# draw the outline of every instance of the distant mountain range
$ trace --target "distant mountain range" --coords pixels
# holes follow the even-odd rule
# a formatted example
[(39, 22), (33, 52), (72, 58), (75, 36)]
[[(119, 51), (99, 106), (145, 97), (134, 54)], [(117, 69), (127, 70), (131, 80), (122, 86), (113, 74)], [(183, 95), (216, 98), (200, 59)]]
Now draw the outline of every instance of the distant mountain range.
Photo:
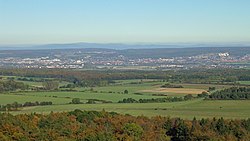
[(109, 49), (114, 49), (118, 50), (129, 49), (136, 49), (165, 48), (187, 48), (206, 47), (250, 47), (250, 43), (178, 43), (158, 44), (131, 44), (113, 43), (70, 43), (66, 44), (56, 44), (36, 45), (24, 45), (14, 46), (10, 46), (4, 45), (6, 46), (0, 46), (0, 50), (32, 50), (51, 49), (81, 49), (90, 48)]

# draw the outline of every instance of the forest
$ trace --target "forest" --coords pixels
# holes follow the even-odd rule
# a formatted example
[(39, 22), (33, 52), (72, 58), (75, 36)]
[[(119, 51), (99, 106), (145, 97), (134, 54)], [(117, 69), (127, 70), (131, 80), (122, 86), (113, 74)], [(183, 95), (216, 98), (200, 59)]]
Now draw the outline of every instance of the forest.
[(248, 87), (230, 87), (232, 88), (225, 89), (218, 91), (215, 92), (210, 95), (209, 94), (209, 99), (214, 99), (231, 100), (229, 99), (236, 100), (249, 100), (250, 98), (250, 88)]
[(30, 114), (13, 115), (6, 113), (0, 114), (0, 137), (2, 141), (15, 140), (24, 141), (31, 140), (29, 141), (44, 140), (65, 140), (88, 141), (116, 141), (133, 140), (138, 141), (142, 140), (147, 141), (163, 141), (167, 140), (180, 141), (215, 140), (221, 140), (236, 141), (234, 140), (247, 141), (250, 137), (250, 119), (238, 120), (227, 120), (222, 118), (206, 119), (197, 120), (195, 117), (191, 120), (185, 120), (178, 118), (173, 118), (157, 116), (150, 118), (142, 116), (137, 116), (123, 115), (113, 112), (105, 112), (104, 110), (99, 112), (93, 111), (89, 111), (73, 110), (75, 111), (56, 113), (52, 112), (46, 115), (34, 113)]
[(0, 81), (0, 92), (14, 91), (18, 89), (24, 90), (28, 89), (28, 85), (25, 85), (25, 84), (21, 82), (17, 82), (13, 80), (9, 80), (7, 81)]

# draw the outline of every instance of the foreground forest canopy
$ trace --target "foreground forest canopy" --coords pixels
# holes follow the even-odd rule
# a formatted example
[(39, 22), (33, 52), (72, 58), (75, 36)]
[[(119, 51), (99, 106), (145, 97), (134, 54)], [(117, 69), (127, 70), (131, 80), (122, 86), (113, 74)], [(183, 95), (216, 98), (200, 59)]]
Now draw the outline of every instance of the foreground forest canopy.
[(28, 140), (32, 141), (39, 140), (73, 140), (94, 141), (98, 140), (103, 141), (113, 141), (118, 140), (122, 141), (127, 140), (133, 140), (138, 141), (142, 140), (147, 141), (164, 141), (170, 140), (176, 141), (221, 140), (233, 141), (237, 140), (242, 141), (248, 141), (250, 137), (250, 119), (238, 120), (226, 120), (222, 118), (206, 119), (196, 120), (195, 118), (192, 120), (185, 120), (178, 118), (159, 117), (159, 116), (150, 118), (142, 116), (135, 117), (128, 115), (123, 115), (113, 112), (107, 112), (103, 111), (99, 112), (93, 111), (87, 111), (75, 110), (70, 112), (52, 113), (46, 115), (33, 113), (31, 114), (23, 114), (14, 116), (7, 113), (0, 114), (0, 139), (4, 141), (13, 140), (21, 140), (25, 141)]

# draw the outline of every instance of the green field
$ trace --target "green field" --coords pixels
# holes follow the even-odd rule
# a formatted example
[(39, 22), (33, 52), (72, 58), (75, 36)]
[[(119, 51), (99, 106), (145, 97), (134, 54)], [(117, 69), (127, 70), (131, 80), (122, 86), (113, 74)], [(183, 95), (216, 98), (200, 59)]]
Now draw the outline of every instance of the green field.
[[(178, 96), (176, 97), (187, 95), (185, 94), (175, 93), (175, 91), (167, 92), (157, 92), (159, 91), (151, 92), (142, 92), (142, 90), (147, 90), (160, 88), (160, 86), (165, 83), (164, 82), (154, 81), (145, 81), (144, 79), (144, 83), (140, 84), (131, 84), (131, 82), (140, 82), (140, 80), (129, 80), (125, 81), (119, 81), (118, 85), (115, 85), (103, 87), (94, 87), (92, 91), (90, 91), (90, 88), (78, 88), (76, 89), (81, 91), (77, 92), (41, 92), (21, 92), (5, 94), (0, 94), (0, 104), (9, 104), (15, 102), (15, 101), (19, 103), (41, 101), (51, 101), (55, 104), (66, 104), (70, 102), (73, 98), (79, 98), (84, 102), (88, 100), (89, 99), (95, 99), (115, 102), (115, 103), (125, 98), (132, 98), (137, 100), (141, 99), (162, 98), (162, 96), (152, 96), (152, 94), (165, 94), (168, 96)], [(184, 89), (198, 89), (196, 90), (202, 89), (207, 90), (209, 86), (210, 87), (214, 86), (219, 89), (226, 87), (230, 87), (228, 86), (219, 85), (201, 84), (180, 84), (183, 85)], [(130, 94), (123, 94), (124, 90), (128, 90)], [(39, 82), (32, 82), (35, 84), (39, 85)], [(142, 95), (136, 94), (134, 93), (139, 93)]]
[(250, 85), (250, 81), (238, 81), (238, 83), (246, 85)]
[(186, 119), (192, 119), (193, 117), (200, 118), (211, 118), (215, 117), (234, 118), (250, 118), (250, 111), (249, 109), (250, 105), (250, 101), (205, 101), (200, 99), (198, 100), (194, 100), (181, 102), (163, 103), (144, 103), (122, 104), (115, 103), (109, 104), (87, 104), (67, 105), (63, 105), (41, 106), (24, 108), (23, 111), (13, 112), (13, 114), (37, 112), (42, 113), (48, 113), (52, 111), (56, 112), (57, 111), (70, 111), (76, 109), (87, 110), (91, 110), (102, 111), (100, 110), (112, 111), (124, 114), (129, 114), (137, 116), (143, 115), (146, 116), (155, 116), (159, 115), (163, 116), (178, 117)]
[[(230, 87), (230, 85), (199, 84), (175, 84), (178, 85), (182, 85), (184, 88), (177, 89), (167, 88), (162, 91), (156, 91), (160, 89), (162, 90), (161, 85), (166, 84), (165, 82), (147, 79), (143, 80), (116, 80), (116, 83), (105, 87), (81, 88), (75, 88), (76, 91), (39, 92), (32, 91), (26, 92), (17, 92), (2, 94), (0, 94), (0, 104), (3, 105), (10, 104), (14, 102), (22, 103), (29, 102), (36, 102), (49, 101), (53, 102), (53, 105), (47, 106), (42, 106), (28, 107), (21, 109), (21, 111), (12, 112), (13, 114), (39, 112), (40, 113), (48, 113), (52, 111), (70, 111), (75, 109), (88, 110), (93, 110), (102, 111), (100, 110), (112, 111), (124, 114), (152, 116), (156, 116), (159, 115), (164, 116), (179, 117), (187, 119), (192, 119), (193, 117), (200, 118), (224, 117), (225, 118), (250, 118), (250, 101), (239, 100), (217, 101), (216, 100), (210, 101), (198, 99), (188, 101), (159, 103), (138, 103), (122, 104), (117, 102), (126, 98), (132, 98), (137, 100), (141, 99), (162, 98), (166, 96), (154, 96), (151, 94), (165, 94), (168, 97), (178, 97), (183, 96), (189, 93), (198, 94), (197, 92), (207, 91), (209, 87), (214, 87), (218, 90)], [(95, 104), (77, 104), (79, 105), (69, 104), (73, 98), (80, 98), (82, 102), (86, 102), (90, 99), (109, 101), (113, 103), (103, 104), (99, 103)], [(21, 81), (32, 86), (41, 86), (42, 82), (37, 82)], [(68, 84), (66, 82), (60, 82), (60, 86)], [(128, 90), (129, 94), (123, 94), (124, 90)], [(250, 82), (244, 82), (245, 84)], [(185, 91), (182, 93), (179, 91)]]
[(23, 104), (26, 102), (36, 102), (36, 101), (40, 102), (45, 101), (50, 101), (54, 103), (52, 104), (63, 104), (68, 103), (72, 100), (71, 99), (61, 98), (45, 97), (38, 96), (26, 95), (21, 95), (5, 94), (0, 94), (0, 103), (1, 105), (10, 104), (14, 102), (17, 102)]
[(18, 102), (19, 97), (24, 97), (24, 100), (26, 97), (26, 101), (31, 101), (31, 102), (35, 101), (40, 100), (43, 98), (47, 99), (49, 101), (50, 97), (51, 98), (57, 99), (58, 102), (56, 103), (61, 103), (61, 101), (63, 98), (65, 102), (65, 98), (67, 103), (69, 103), (68, 101), (74, 98), (79, 98), (84, 101), (86, 101), (89, 99), (96, 99), (109, 101), (116, 102), (125, 98), (132, 98), (137, 100), (141, 99), (158, 98), (162, 96), (141, 95), (131, 94), (126, 94), (108, 93), (98, 93), (92, 92), (86, 91), (88, 92), (36, 92), (18, 93), (23, 95), (8, 95), (10, 94), (4, 95), (0, 95), (0, 103), (11, 103), (16, 99), (12, 98), (2, 100), (2, 97), (5, 96), (17, 97), (16, 100)]

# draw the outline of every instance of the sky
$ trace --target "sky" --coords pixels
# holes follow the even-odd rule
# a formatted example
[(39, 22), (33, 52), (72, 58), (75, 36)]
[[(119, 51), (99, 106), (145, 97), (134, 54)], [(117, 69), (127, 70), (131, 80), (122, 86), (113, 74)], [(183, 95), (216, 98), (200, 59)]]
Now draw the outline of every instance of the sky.
[(250, 0), (0, 0), (0, 45), (19, 44), (37, 44), (60, 43), (86, 42), (99, 43), (157, 43), (190, 42), (250, 42)]

